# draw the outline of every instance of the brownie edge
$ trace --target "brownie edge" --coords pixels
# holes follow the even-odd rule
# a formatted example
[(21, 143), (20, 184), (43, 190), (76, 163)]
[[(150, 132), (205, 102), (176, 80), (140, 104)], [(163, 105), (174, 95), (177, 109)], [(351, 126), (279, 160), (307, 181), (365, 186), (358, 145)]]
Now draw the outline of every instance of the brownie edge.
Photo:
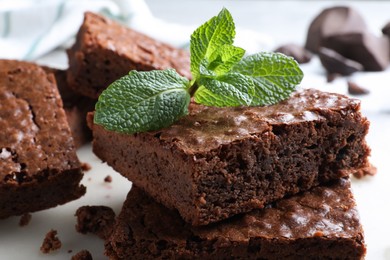
[(258, 210), (207, 226), (197, 227), (192, 226), (182, 220), (177, 212), (166, 208), (152, 199), (140, 189), (134, 186), (128, 195), (111, 236), (106, 242), (104, 253), (112, 259), (363, 259), (366, 252), (363, 230), (361, 225), (353, 196), (350, 189), (350, 181), (346, 179), (340, 179), (327, 186), (317, 187), (304, 193), (277, 202), (262, 210)]

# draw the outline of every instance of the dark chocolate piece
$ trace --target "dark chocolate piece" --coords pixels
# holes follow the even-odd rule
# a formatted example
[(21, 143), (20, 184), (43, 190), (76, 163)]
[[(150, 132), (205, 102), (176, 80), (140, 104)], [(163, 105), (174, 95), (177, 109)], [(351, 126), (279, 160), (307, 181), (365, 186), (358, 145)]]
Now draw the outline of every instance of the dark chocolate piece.
[(94, 125), (92, 117), (88, 120), (94, 135), (93, 150), (96, 155), (149, 194), (158, 201), (170, 208), (176, 208), (185, 220), (195, 225), (203, 225), (222, 220), (240, 213), (263, 207), (268, 203), (344, 176), (350, 172), (367, 166), (370, 150), (365, 141), (369, 123), (360, 112), (360, 102), (342, 95), (322, 92), (314, 89), (298, 90), (290, 98), (275, 105), (259, 107), (240, 107), (218, 108), (191, 104), (189, 115), (176, 122), (171, 126), (157, 131), (127, 135), (107, 130), (99, 125)]
[(346, 58), (341, 55), (335, 51), (327, 48), (321, 47), (319, 50), (319, 57), (322, 64), (326, 70), (328, 74), (339, 74), (344, 76), (349, 75), (350, 75), (355, 72), (363, 70), (363, 66), (359, 63), (355, 61)]
[(385, 69), (389, 65), (390, 53), (389, 37), (378, 37), (368, 31), (363, 33), (353, 33), (330, 36), (324, 39), (322, 43), (324, 47), (331, 49), (335, 51), (346, 58), (356, 61), (362, 65), (366, 71), (380, 71)]
[(297, 62), (301, 64), (310, 62), (312, 55), (308, 50), (303, 47), (296, 44), (287, 44), (281, 46), (276, 49), (275, 48), (275, 52), (279, 52), (285, 54), (285, 55), (293, 57)]
[(328, 83), (332, 82), (336, 79), (340, 77), (342, 77), (342, 75), (338, 73), (327, 73), (327, 81)]
[(382, 33), (387, 36), (390, 37), (390, 22), (388, 22), (382, 29)]
[(332, 36), (339, 35), (354, 33), (362, 33), (366, 31), (367, 27), (365, 22), (362, 16), (354, 9), (349, 7), (343, 6), (338, 6), (325, 9), (314, 19), (310, 25), (307, 35), (307, 39), (304, 47), (312, 52), (317, 53), (322, 45), (323, 47), (323, 40), (328, 37)]
[(0, 194), (0, 219), (15, 215), (20, 215), (57, 206), (81, 197), (85, 192), (85, 187), (79, 183), (83, 175), (75, 149), (71, 134), (53, 74), (47, 72), (37, 65), (25, 62), (8, 60), (0, 60)]
[(352, 95), (365, 95), (369, 93), (370, 92), (366, 89), (360, 86), (354, 82), (350, 81), (347, 82), (348, 88), (348, 93)]
[(77, 35), (76, 44), (68, 51), (69, 65), (67, 77), (69, 85), (77, 92), (85, 96), (93, 98), (97, 98), (102, 91), (109, 86), (112, 82), (125, 75), (131, 70), (146, 71), (173, 68), (180, 74), (187, 77), (191, 77), (190, 68), (190, 60), (188, 51), (175, 48), (167, 44), (158, 41), (124, 26), (112, 20), (93, 13), (87, 12), (85, 15), (84, 21)]
[(212, 225), (200, 227), (194, 227), (184, 222), (176, 211), (168, 209), (156, 202), (134, 185), (128, 195), (111, 236), (106, 242), (106, 255), (113, 259), (276, 259), (363, 259), (366, 252), (363, 233), (356, 207), (350, 187), (350, 182), (346, 179), (340, 179), (328, 186), (317, 187), (302, 194), (278, 201), (263, 210), (256, 210)]
[(92, 233), (103, 239), (107, 238), (111, 234), (113, 226), (115, 222), (115, 214), (113, 210), (109, 207), (105, 206), (81, 206), (76, 212), (77, 219), (76, 230), (81, 233), (84, 234), (88, 233)]

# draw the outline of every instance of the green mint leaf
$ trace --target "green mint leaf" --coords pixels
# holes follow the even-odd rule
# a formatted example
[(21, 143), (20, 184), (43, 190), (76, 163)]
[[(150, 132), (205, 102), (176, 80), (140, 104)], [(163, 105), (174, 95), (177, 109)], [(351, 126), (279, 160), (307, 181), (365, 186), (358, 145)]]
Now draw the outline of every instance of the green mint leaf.
[(172, 69), (162, 71), (153, 71), (143, 72), (131, 71), (129, 75), (125, 76), (111, 84), (100, 96), (95, 108), (94, 122), (106, 128), (106, 129), (128, 134), (156, 130), (170, 125), (178, 119), (188, 113), (188, 108), (190, 100), (190, 96), (188, 92), (189, 83), (187, 79), (181, 76)]
[(199, 77), (200, 65), (203, 59), (209, 60), (210, 56), (219, 48), (224, 45), (232, 45), (235, 34), (235, 27), (232, 16), (227, 9), (223, 8), (219, 14), (211, 19), (194, 31), (192, 35), (190, 40), (191, 64), (191, 72), (194, 79), (196, 79)]
[(245, 50), (239, 47), (238, 47), (231, 45), (224, 45), (219, 48), (213, 53), (211, 55), (209, 59), (210, 59), (208, 67), (208, 69), (214, 71), (217, 75), (221, 75), (226, 73), (230, 71), (233, 66), (234, 65), (241, 60), (245, 53)]
[(229, 106), (250, 105), (252, 102), (252, 95), (254, 91), (253, 83), (251, 79), (245, 76), (238, 73), (228, 73), (220, 76), (212, 77), (201, 77), (199, 81), (200, 85), (204, 88), (196, 90), (194, 97), (196, 102), (206, 105), (213, 106)]
[(287, 98), (294, 91), (296, 86), (300, 83), (303, 77), (303, 73), (299, 67), (298, 63), (292, 58), (279, 53), (269, 53), (263, 52), (252, 55), (246, 57), (232, 67), (232, 71), (244, 75), (253, 80), (254, 86), (254, 91), (251, 106), (262, 105), (268, 105), (276, 103)]

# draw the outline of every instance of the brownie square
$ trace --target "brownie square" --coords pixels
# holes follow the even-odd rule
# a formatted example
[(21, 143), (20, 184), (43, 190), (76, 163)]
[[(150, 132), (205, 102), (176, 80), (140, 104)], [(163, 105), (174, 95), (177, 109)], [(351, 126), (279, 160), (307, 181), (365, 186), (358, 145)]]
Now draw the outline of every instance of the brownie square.
[(102, 91), (110, 84), (117, 79), (127, 74), (131, 70), (145, 71), (172, 68), (176, 69), (179, 74), (187, 77), (191, 77), (190, 68), (190, 60), (188, 51), (175, 48), (122, 25), (112, 20), (90, 12), (86, 12), (84, 21), (77, 35), (76, 42), (71, 49), (68, 50), (69, 68), (67, 76), (70, 86), (77, 92), (85, 96), (93, 98), (97, 98)]
[(255, 210), (249, 213), (236, 216), (228, 220), (202, 227), (194, 227), (183, 221), (175, 210), (170, 210), (156, 202), (140, 189), (134, 186), (128, 195), (110, 238), (106, 242), (106, 255), (113, 259), (300, 259), (363, 259), (366, 251), (362, 229), (348, 179), (338, 179), (328, 186), (320, 186), (306, 192), (274, 203), (261, 210)]
[(93, 150), (96, 155), (155, 199), (169, 208), (176, 208), (185, 220), (194, 225), (205, 225), (222, 220), (235, 215), (264, 207), (268, 203), (347, 175), (352, 171), (356, 171), (369, 166), (368, 159), (370, 151), (365, 140), (369, 125), (367, 119), (361, 115), (359, 101), (339, 94), (327, 93), (312, 89), (297, 91), (288, 99), (275, 105), (260, 107), (236, 107), (224, 108), (208, 107), (192, 104), (190, 108), (190, 114), (167, 128), (157, 131), (127, 135), (106, 130), (101, 125), (92, 125), (92, 118), (89, 118), (93, 133)]
[(75, 150), (74, 145), (53, 74), (47, 73), (40, 67), (30, 63), (8, 60), (0, 60), (0, 193), (0, 218), (5, 218), (14, 215), (21, 215), (25, 213), (41, 210), (56, 206), (78, 198), (85, 193), (85, 187), (79, 184), (83, 175), (80, 166)]

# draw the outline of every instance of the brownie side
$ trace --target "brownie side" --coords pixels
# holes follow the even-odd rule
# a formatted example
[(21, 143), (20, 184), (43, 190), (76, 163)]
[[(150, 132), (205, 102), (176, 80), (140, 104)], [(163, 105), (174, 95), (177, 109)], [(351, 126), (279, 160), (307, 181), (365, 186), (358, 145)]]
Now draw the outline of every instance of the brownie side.
[(124, 26), (114, 21), (90, 12), (86, 12), (84, 21), (77, 35), (76, 42), (72, 48), (68, 50), (69, 66), (67, 77), (69, 85), (77, 92), (85, 96), (93, 98), (97, 98), (102, 91), (111, 83), (117, 79), (127, 74), (132, 70), (145, 71), (172, 68), (176, 69), (180, 75), (191, 77), (190, 70), (190, 60), (188, 52), (171, 46), (158, 41)]
[(350, 188), (350, 180), (341, 178), (326, 186), (320, 186), (301, 194), (275, 202), (262, 210), (257, 210), (211, 225), (199, 227), (194, 227), (183, 221), (177, 211), (168, 209), (156, 202), (139, 188), (134, 186), (128, 195), (111, 236), (106, 242), (106, 255), (113, 259), (362, 259), (366, 252), (362, 227), (359, 222), (359, 218), (354, 200)]
[(39, 66), (29, 63), (7, 60), (0, 60), (0, 194), (0, 218), (5, 218), (12, 215), (19, 215), (56, 206), (78, 198), (85, 193), (85, 187), (79, 184), (82, 177), (82, 173), (68, 125), (53, 74), (48, 74)]
[(346, 176), (350, 173), (368, 166), (367, 158), (370, 152), (365, 140), (369, 125), (367, 119), (360, 114), (360, 102), (342, 95), (327, 93), (316, 90), (299, 90), (289, 99), (276, 105), (265, 107), (252, 107), (220, 108), (192, 105), (190, 115), (183, 118), (170, 127), (158, 131), (131, 135), (120, 134), (106, 130), (98, 125), (93, 125), (93, 150), (96, 155), (168, 208), (176, 208), (184, 219), (194, 225), (204, 225), (261, 207), (270, 202), (306, 190), (323, 183)]
[(63, 102), (63, 106), (76, 148), (78, 148), (92, 140), (92, 132), (88, 127), (86, 121), (86, 116), (89, 111), (93, 111), (96, 100), (86, 97), (80, 95), (71, 89), (68, 85), (66, 77), (66, 71), (57, 69), (49, 68), (45, 67), (44, 69), (49, 73), (53, 73), (56, 79), (58, 89)]

